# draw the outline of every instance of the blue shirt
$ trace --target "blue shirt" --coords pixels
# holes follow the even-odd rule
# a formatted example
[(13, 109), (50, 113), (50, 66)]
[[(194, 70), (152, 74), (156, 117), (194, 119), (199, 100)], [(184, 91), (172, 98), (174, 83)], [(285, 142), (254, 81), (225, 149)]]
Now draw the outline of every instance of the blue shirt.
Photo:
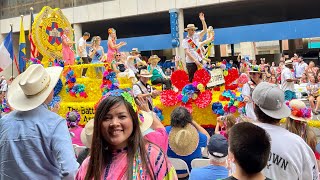
[[(207, 136), (200, 132), (198, 132), (199, 136), (199, 141), (198, 146), (195, 151), (191, 154), (187, 156), (182, 156), (178, 155), (174, 152), (172, 150), (169, 145), (168, 147), (168, 151), (167, 153), (168, 157), (174, 158), (178, 158), (184, 160), (187, 164), (190, 171), (191, 171), (191, 161), (196, 158), (202, 158), (201, 146), (202, 147), (206, 147), (207, 145)], [(169, 134), (172, 128), (171, 126), (167, 126), (166, 128), (167, 134)], [(179, 171), (178, 169), (177, 173), (180, 174), (186, 173), (186, 171)]]
[(76, 173), (79, 165), (76, 160), (69, 132), (67, 127), (66, 122), (63, 118), (47, 109), (46, 105), (42, 105), (32, 110), (23, 112), (21, 111), (14, 111), (3, 117), (0, 121), (0, 179), (48, 179), (52, 180), (61, 179), (74, 179)]
[(228, 170), (226, 167), (220, 166), (209, 165), (209, 166), (204, 167), (200, 168), (196, 168), (192, 169), (191, 174), (190, 172), (189, 180), (212, 180), (223, 179), (228, 177)]

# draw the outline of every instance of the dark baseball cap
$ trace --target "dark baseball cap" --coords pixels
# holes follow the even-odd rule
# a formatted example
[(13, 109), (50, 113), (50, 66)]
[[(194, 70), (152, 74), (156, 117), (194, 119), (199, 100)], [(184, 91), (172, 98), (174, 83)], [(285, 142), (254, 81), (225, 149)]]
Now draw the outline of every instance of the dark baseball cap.
[(213, 156), (218, 158), (222, 158), (227, 156), (228, 154), (228, 143), (227, 139), (223, 136), (219, 134), (216, 134), (212, 136), (211, 137), (208, 144), (207, 149), (208, 147), (208, 153)]

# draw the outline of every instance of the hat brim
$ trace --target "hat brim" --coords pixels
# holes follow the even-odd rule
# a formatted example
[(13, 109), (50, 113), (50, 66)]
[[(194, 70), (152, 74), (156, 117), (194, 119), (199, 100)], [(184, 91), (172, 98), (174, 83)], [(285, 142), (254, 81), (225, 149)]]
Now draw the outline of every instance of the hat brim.
[(289, 117), (292, 119), (304, 122), (306, 122), (310, 119), (298, 117), (291, 114)]
[(131, 51), (130, 54), (134, 53), (138, 53), (139, 55), (140, 51)]
[(151, 75), (138, 75), (141, 77), (151, 78), (153, 76)]
[(265, 109), (261, 107), (260, 108), (265, 114), (275, 119), (280, 119), (289, 117), (291, 115), (291, 111), (289, 107), (284, 103), (283, 103), (282, 107), (280, 109), (276, 110), (271, 110)]
[(149, 63), (153, 61), (156, 61), (158, 62), (162, 59), (158, 58), (149, 58), (148, 61)]
[[(88, 140), (87, 137), (91, 135), (87, 135), (85, 131), (86, 130), (85, 127), (84, 127), (81, 132), (80, 137), (82, 144), (84, 144), (87, 148), (91, 148), (91, 144)], [(90, 123), (91, 123), (90, 125), (94, 124), (94, 120), (92, 119), (88, 121), (86, 125)], [(91, 136), (92, 137), (93, 135), (93, 131)]]
[[(198, 132), (194, 126), (190, 124), (189, 124), (183, 128), (172, 127), (171, 131), (170, 131), (168, 139), (169, 139), (169, 145), (173, 152), (174, 152), (178, 155), (183, 156), (187, 156), (191, 154), (197, 149), (199, 142), (199, 136)], [(178, 132), (183, 129), (187, 130), (192, 134), (191, 138), (192, 137), (191, 139), (185, 139), (183, 140), (188, 141), (191, 143), (186, 147), (182, 147), (184, 148), (179, 147), (178, 144), (175, 143), (175, 138)]]
[(29, 97), (25, 95), (19, 84), (20, 81), (24, 74), (25, 73), (23, 73), (16, 77), (16, 78), (12, 83), (8, 91), (8, 101), (11, 107), (19, 111), (28, 111), (34, 109), (44, 103), (54, 88), (58, 81), (60, 77), (60, 75), (63, 69), (62, 67), (50, 67), (45, 69), (48, 73), (50, 77), (50, 81), (48, 87), (39, 94), (38, 95), (30, 96)]
[(143, 111), (141, 111), (144, 118), (144, 122), (140, 124), (140, 129), (142, 133), (146, 131), (146, 130), (150, 128), (153, 122), (153, 117), (150, 113)]
[(188, 31), (190, 29), (198, 30), (197, 29), (199, 28), (195, 27), (191, 27), (193, 28), (186, 28), (183, 30)]

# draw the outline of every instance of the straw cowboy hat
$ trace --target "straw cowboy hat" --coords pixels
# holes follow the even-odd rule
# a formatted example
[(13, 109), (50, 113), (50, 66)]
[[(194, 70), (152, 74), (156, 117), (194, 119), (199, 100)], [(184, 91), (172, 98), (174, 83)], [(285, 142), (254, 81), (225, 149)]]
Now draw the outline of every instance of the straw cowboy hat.
[(173, 151), (178, 155), (183, 156), (187, 156), (191, 154), (197, 149), (199, 142), (199, 136), (198, 132), (194, 126), (190, 124), (189, 124), (182, 128), (172, 127), (172, 128), (169, 134), (169, 145), (172, 150)]
[(293, 64), (293, 61), (291, 60), (286, 60), (285, 63), (285, 65)]
[(149, 78), (153, 76), (152, 75), (147, 69), (143, 69), (139, 72), (141, 73), (137, 76)]
[(140, 51), (139, 52), (138, 48), (132, 48), (131, 52), (130, 53), (130, 54), (134, 53), (138, 53), (139, 55)]
[(138, 115), (139, 117), (139, 124), (141, 132), (143, 133), (150, 128), (153, 122), (153, 116), (149, 113), (153, 113), (152, 112), (148, 112), (140, 110)]
[(89, 120), (86, 124), (84, 128), (81, 132), (80, 139), (81, 137), (81, 141), (86, 147), (91, 148), (93, 134), (94, 128), (94, 119), (90, 119), (92, 120)]
[(198, 28), (194, 26), (196, 25), (193, 24), (188, 24), (186, 28), (183, 30), (188, 31), (190, 29), (192, 29), (197, 30)]
[(295, 114), (297, 114), (293, 112), (296, 111), (301, 111), (301, 112), (308, 109), (307, 108), (307, 107), (303, 101), (295, 99), (294, 99), (289, 102), (289, 106), (291, 109), (291, 113), (289, 117), (292, 119), (300, 121), (307, 122), (309, 119), (310, 121), (311, 115), (311, 109), (310, 112), (310, 117), (303, 117), (303, 114), (302, 117), (294, 115)]
[(153, 55), (149, 57), (151, 58), (148, 59), (148, 63), (152, 63), (150, 62), (155, 61), (159, 62), (161, 60), (157, 55)]
[(30, 66), (25, 72), (16, 77), (16, 78), (12, 83), (8, 91), (8, 101), (11, 107), (19, 111), (28, 111), (34, 109), (44, 103), (45, 101), (53, 90), (59, 79), (61, 73), (63, 69), (62, 67), (53, 67), (45, 68), (39, 64), (34, 64)]

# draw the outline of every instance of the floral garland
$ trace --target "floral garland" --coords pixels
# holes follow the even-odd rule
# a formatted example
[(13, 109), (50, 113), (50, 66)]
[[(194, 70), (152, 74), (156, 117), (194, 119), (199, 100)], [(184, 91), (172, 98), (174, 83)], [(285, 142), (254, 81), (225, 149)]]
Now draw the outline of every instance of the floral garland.
[(65, 82), (66, 88), (66, 92), (70, 94), (69, 95), (73, 97), (77, 97), (78, 94), (80, 97), (87, 98), (88, 96), (86, 92), (85, 91), (85, 85), (83, 84), (76, 84), (76, 77), (73, 70), (70, 68), (68, 68), (64, 73), (64, 75), (66, 79), (66, 84)]
[(109, 70), (104, 71), (101, 87), (100, 85), (101, 92), (102, 90), (102, 95), (105, 95), (107, 92), (112, 91), (118, 89), (119, 89), (119, 83), (116, 77), (116, 73), (109, 69)]
[(68, 127), (78, 127), (78, 123), (80, 122), (81, 117), (78, 111), (74, 110), (69, 112), (66, 115), (66, 119)]

